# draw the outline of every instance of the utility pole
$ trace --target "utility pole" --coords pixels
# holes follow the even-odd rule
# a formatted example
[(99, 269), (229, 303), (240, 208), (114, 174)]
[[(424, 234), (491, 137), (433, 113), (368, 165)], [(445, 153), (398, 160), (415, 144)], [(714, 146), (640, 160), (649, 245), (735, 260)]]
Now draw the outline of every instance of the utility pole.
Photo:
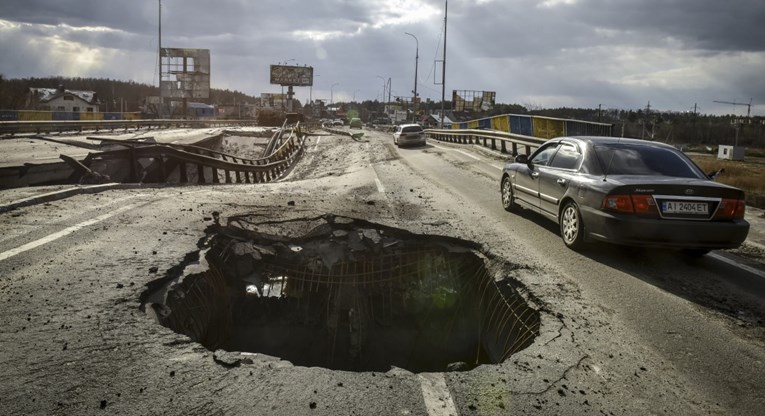
[(442, 90), (441, 111), (440, 128), (443, 129), (444, 128), (445, 106), (445, 90), (446, 60), (447, 31), (448, 2), (447, 0), (445, 2), (444, 29), (444, 39), (443, 52), (442, 75)]
[[(749, 103), (740, 103), (733, 101), (732, 102), (726, 101), (716, 101), (718, 100), (712, 101), (716, 103), (729, 104), (735, 106), (743, 105), (741, 106), (747, 106), (747, 120), (751, 119), (750, 118), (752, 102), (751, 97)], [(732, 125), (734, 125), (735, 133), (734, 146), (737, 146), (738, 139), (739, 135), (739, 131), (742, 123), (741, 120), (735, 118), (735, 113)]]
[(729, 104), (733, 105), (734, 107), (739, 105), (746, 106), (747, 106), (747, 118), (750, 118), (750, 113), (752, 104), (752, 100), (750, 97), (750, 101), (748, 104), (746, 103), (731, 102), (725, 101), (716, 101), (718, 100), (712, 101), (716, 103)]
[(646, 124), (648, 121), (651, 106), (649, 101), (647, 105), (642, 125), (641, 134), (641, 140), (644, 140), (645, 136), (646, 128)]
[(416, 122), (416, 117), (418, 104), (417, 83), (418, 71), (419, 45), (417, 37), (409, 32), (404, 33), (414, 38), (416, 42), (416, 52), (415, 67), (414, 88), (413, 92), (414, 96), (413, 101), (413, 122)]
[(335, 86), (340, 85), (339, 83), (333, 83), (331, 87), (331, 94), (330, 105), (333, 105), (334, 101), (333, 100), (333, 90)]
[(389, 108), (390, 106), (391, 101), (392, 85), (392, 81), (390, 76), (387, 81), (387, 85), (388, 95), (386, 108)]
[(163, 119), (163, 104), (162, 81), (162, 28), (161, 24), (162, 20), (161, 12), (162, 8), (161, 4), (161, 0), (158, 1), (159, 7), (159, 27), (158, 50), (158, 72), (159, 100), (158, 117)]

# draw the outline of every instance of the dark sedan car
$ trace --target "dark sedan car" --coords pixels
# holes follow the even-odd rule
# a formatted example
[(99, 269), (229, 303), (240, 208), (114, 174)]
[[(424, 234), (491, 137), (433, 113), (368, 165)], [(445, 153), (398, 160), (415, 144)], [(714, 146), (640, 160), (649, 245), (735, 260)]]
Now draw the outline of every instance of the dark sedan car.
[(739, 247), (748, 235), (749, 225), (744, 219), (745, 204), (743, 191), (714, 181), (681, 152), (665, 144), (634, 139), (603, 137), (563, 137), (547, 141), (530, 156), (520, 155), (504, 167), (501, 182), (502, 205), (510, 212), (518, 206), (535, 211), (559, 224), (562, 239), (569, 248), (579, 249), (590, 239), (625, 245), (679, 248), (692, 255), (702, 255), (714, 249)]

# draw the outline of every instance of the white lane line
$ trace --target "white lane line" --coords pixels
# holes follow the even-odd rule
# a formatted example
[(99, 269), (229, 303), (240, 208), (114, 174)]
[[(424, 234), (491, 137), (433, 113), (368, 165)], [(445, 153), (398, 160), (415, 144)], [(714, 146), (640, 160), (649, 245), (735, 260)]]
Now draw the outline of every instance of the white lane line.
[(73, 233), (88, 226), (98, 223), (133, 208), (138, 204), (131, 204), (117, 209), (111, 212), (73, 226), (65, 229), (32, 242), (28, 243), (17, 248), (0, 253), (0, 261), (2, 261), (19, 254), (43, 245)]
[(382, 183), (376, 173), (375, 171), (375, 182), (379, 193), (385, 193), (385, 189)]
[(739, 268), (755, 275), (761, 278), (765, 278), (765, 272), (762, 271), (749, 266), (738, 263), (735, 261), (722, 256), (716, 253), (709, 253), (708, 256), (717, 260), (733, 266)]
[(316, 143), (313, 150), (315, 151), (317, 150), (322, 137), (317, 137)]
[(455, 404), (447, 386), (444, 377), (442, 373), (422, 373), (417, 375), (420, 381), (422, 393), (426, 408), (429, 416), (458, 416)]
[[(479, 161), (482, 161), (482, 159), (474, 155), (460, 150), (448, 148), (432, 144), (430, 144), (434, 147), (444, 150), (452, 151), (463, 154), (464, 155)], [(492, 164), (486, 164), (489, 166), (499, 170), (503, 170), (503, 168)]]

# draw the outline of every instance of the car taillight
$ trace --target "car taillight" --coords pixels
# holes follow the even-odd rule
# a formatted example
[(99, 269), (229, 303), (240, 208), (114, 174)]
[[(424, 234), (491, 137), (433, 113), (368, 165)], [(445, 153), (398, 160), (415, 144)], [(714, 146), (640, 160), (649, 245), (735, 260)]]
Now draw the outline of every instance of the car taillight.
[(623, 213), (645, 215), (658, 216), (658, 210), (654, 198), (650, 195), (639, 194), (637, 195), (609, 195), (605, 197), (602, 204), (602, 208), (606, 210)]
[(722, 199), (715, 215), (713, 219), (743, 219), (745, 212), (745, 200), (737, 199)]

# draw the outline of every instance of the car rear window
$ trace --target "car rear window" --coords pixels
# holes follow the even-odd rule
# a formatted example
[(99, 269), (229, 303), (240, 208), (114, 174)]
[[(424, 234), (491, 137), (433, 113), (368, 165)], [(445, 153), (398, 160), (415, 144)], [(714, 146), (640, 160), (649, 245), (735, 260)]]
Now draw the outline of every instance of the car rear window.
[(419, 126), (407, 126), (402, 128), (402, 132), (404, 133), (421, 132), (424, 130)]
[(639, 175), (693, 178), (703, 178), (703, 174), (683, 155), (671, 149), (666, 149), (652, 146), (616, 143), (615, 144), (599, 145), (594, 146), (595, 152), (606, 175)]

